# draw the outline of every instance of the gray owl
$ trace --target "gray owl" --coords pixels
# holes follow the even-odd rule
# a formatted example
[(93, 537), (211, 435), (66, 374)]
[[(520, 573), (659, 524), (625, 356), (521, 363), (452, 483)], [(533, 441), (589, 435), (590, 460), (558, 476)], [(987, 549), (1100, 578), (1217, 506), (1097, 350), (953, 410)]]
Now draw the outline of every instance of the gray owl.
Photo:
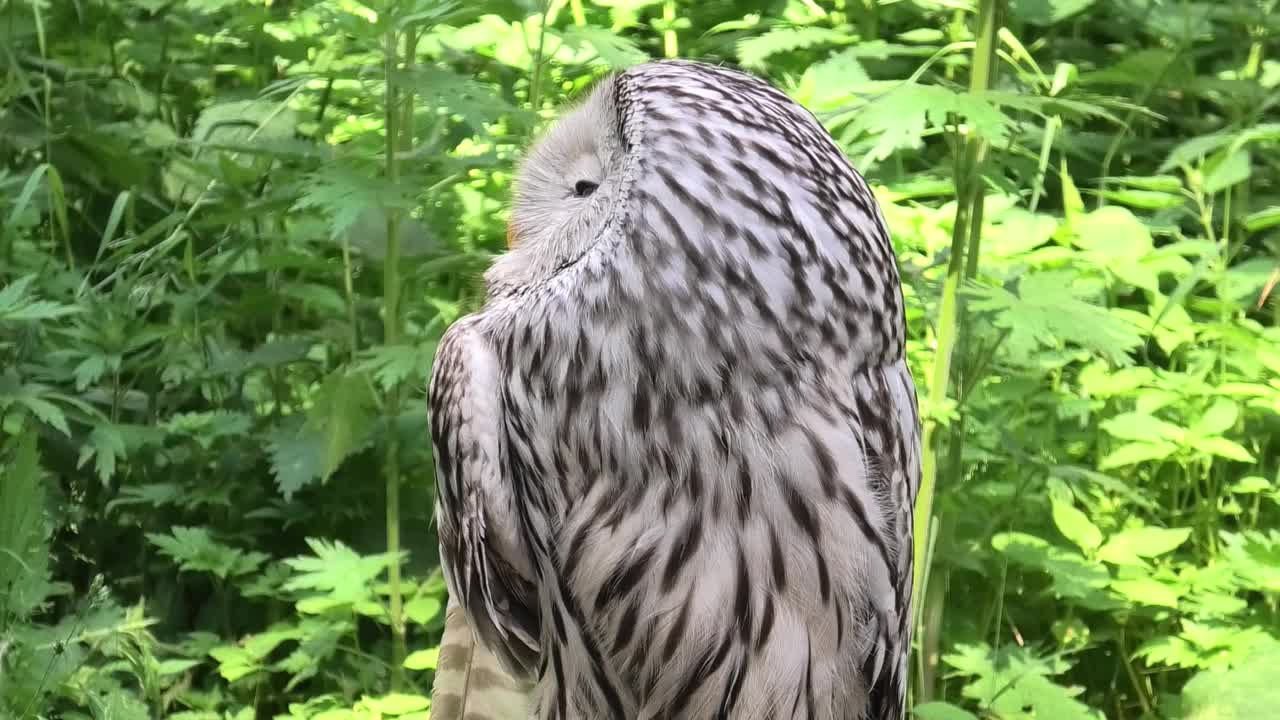
[(453, 323), (439, 344), (429, 391), (430, 424), (437, 472), (440, 555), (452, 601), (432, 717), (479, 716), (558, 720), (787, 720), (897, 720), (903, 713), (910, 626), (912, 508), (920, 476), (919, 425), (913, 380), (904, 358), (903, 301), (890, 238), (871, 190), (811, 114), (761, 79), (688, 60), (643, 64), (602, 82), (531, 149), (519, 173), (510, 225), (511, 248), (487, 270), (485, 308)]

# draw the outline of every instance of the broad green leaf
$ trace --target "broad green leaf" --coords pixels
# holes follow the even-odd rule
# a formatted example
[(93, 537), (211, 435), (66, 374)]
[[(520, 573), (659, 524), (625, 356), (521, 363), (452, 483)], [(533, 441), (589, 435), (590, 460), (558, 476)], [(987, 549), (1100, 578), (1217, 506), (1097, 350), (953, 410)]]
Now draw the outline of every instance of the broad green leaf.
[(1234, 442), (1221, 437), (1201, 437), (1192, 435), (1188, 437), (1190, 444), (1199, 451), (1227, 459), (1247, 463), (1252, 463), (1256, 461), (1255, 457), (1245, 448)]
[(1100, 423), (1100, 427), (1109, 434), (1116, 438), (1154, 443), (1166, 441), (1176, 441), (1181, 439), (1187, 434), (1182, 428), (1144, 413), (1132, 412), (1121, 414)]
[(1253, 494), (1267, 492), (1272, 489), (1272, 484), (1265, 479), (1259, 476), (1246, 476), (1232, 484), (1229, 489), (1234, 493), (1241, 494)]
[(362, 702), (375, 711), (386, 715), (399, 716), (412, 712), (424, 710), (431, 706), (429, 698), (418, 695), (393, 693), (377, 698), (365, 698)]
[(1177, 195), (1183, 190), (1183, 182), (1177, 175), (1153, 175), (1151, 176), (1113, 176), (1102, 179), (1105, 183), (1113, 185), (1120, 185), (1146, 191), (1157, 192), (1163, 195)]
[(1191, 431), (1202, 436), (1220, 435), (1233, 427), (1239, 416), (1239, 409), (1237, 403), (1227, 398), (1218, 398), (1190, 427)]
[(1141, 566), (1146, 564), (1140, 559), (1156, 557), (1172, 551), (1184, 543), (1190, 537), (1191, 528), (1179, 528), (1169, 529), (1153, 527), (1144, 527), (1124, 530), (1108, 538), (1096, 554), (1099, 559), (1116, 564)]
[(1093, 552), (1102, 542), (1102, 535), (1098, 528), (1091, 522), (1085, 514), (1073, 506), (1069, 500), (1061, 498), (1055, 496), (1052, 500), (1052, 513), (1055, 524), (1067, 539), (1071, 541), (1087, 553)]
[(1214, 194), (1248, 180), (1251, 175), (1251, 154), (1246, 150), (1236, 149), (1224, 154), (1219, 154), (1212, 157), (1206, 162), (1205, 167), (1203, 188), (1206, 193)]
[(1023, 533), (997, 533), (992, 539), (992, 546), (1017, 564), (1047, 573), (1053, 580), (1051, 592), (1060, 597), (1068, 598), (1085, 607), (1105, 609), (1115, 604), (1103, 591), (1110, 579), (1105, 566), (1088, 560), (1078, 553), (1055, 546), (1040, 538)]
[(1128, 599), (1143, 605), (1160, 606), (1174, 608), (1178, 607), (1179, 594), (1178, 589), (1148, 577), (1128, 580), (1116, 580), (1111, 583), (1112, 589)]
[(410, 599), (404, 606), (404, 615), (413, 622), (422, 625), (426, 625), (439, 616), (443, 609), (443, 603), (439, 598), (423, 595)]
[(1176, 194), (1158, 191), (1134, 189), (1108, 190), (1097, 191), (1098, 195), (1108, 200), (1132, 207), (1148, 210), (1159, 210), (1179, 207), (1187, 202), (1186, 198)]
[(1045, 26), (1056, 23), (1077, 14), (1093, 5), (1096, 0), (1011, 0), (1009, 7), (1014, 16), (1032, 24)]
[(1263, 649), (1231, 669), (1200, 672), (1183, 687), (1183, 720), (1254, 720), (1273, 716), (1280, 703), (1280, 684), (1276, 679), (1275, 669), (1280, 666), (1280, 644), (1273, 642), (1270, 647)]
[(439, 659), (439, 647), (425, 650), (421, 650), (410, 653), (404, 660), (404, 667), (413, 670), (435, 670)]
[(1176, 452), (1177, 446), (1171, 443), (1163, 442), (1152, 443), (1142, 442), (1133, 442), (1121, 446), (1112, 451), (1100, 462), (1099, 467), (1104, 470), (1142, 463), (1167, 459)]
[(1253, 212), (1246, 216), (1243, 220), (1243, 225), (1246, 230), (1251, 233), (1263, 231), (1280, 225), (1280, 205), (1275, 205)]

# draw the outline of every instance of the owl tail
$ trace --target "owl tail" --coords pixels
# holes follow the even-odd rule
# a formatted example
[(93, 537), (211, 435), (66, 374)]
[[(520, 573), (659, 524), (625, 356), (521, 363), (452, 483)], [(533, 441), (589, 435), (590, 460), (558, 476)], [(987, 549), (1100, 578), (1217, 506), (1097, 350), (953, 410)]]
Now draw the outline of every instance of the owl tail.
[(497, 657), (476, 641), (463, 609), (450, 597), (446, 610), (445, 624), (432, 692), (430, 720), (478, 720), (526, 720), (531, 716), (533, 684), (517, 680), (503, 668)]

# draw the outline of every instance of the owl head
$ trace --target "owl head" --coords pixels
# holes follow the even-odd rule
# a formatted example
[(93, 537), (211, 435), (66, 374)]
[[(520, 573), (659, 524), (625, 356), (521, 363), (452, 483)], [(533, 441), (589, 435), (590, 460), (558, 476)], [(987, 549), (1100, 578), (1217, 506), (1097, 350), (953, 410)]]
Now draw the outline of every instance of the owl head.
[[(529, 298), (549, 295), (569, 299), (567, 307), (627, 307), (629, 313), (648, 312), (667, 338), (677, 333), (688, 342), (736, 327), (787, 329), (779, 346), (811, 347), (820, 341), (876, 358), (897, 353), (902, 341), (901, 293), (892, 245), (873, 193), (814, 115), (767, 81), (729, 68), (692, 61), (666, 60), (641, 64), (603, 80), (529, 148), (517, 175), (509, 228), (510, 248), (485, 274), (491, 305), (519, 313)], [(747, 346), (743, 337), (723, 341), (729, 355)], [(746, 315), (745, 323), (730, 325), (723, 319)]]
[(617, 76), (606, 77), (529, 148), (518, 169), (508, 229), (508, 250), (485, 275), (491, 293), (518, 290), (538, 283), (581, 256), (599, 235), (619, 192), (621, 165), (625, 154), (616, 99)]

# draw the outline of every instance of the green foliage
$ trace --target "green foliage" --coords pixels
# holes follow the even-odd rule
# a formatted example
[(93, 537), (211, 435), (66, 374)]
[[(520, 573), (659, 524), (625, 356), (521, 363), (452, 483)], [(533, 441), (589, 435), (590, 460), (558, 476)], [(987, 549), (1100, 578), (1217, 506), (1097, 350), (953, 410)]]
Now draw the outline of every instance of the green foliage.
[(766, 75), (819, 116), (880, 195), (906, 281), (909, 351), (936, 462), (935, 535), (916, 636), (912, 699), (920, 719), (1264, 717), (1278, 701), (1271, 677), (1280, 630), (1280, 173), (1275, 0), (1164, 3), (1151, 0), (1026, 0), (962, 2), (739, 0), (378, 1), (146, 0), (71, 3), (9, 0), (0, 14), (0, 504), (0, 717), (426, 718), (446, 595), (434, 555), (432, 472), (423, 389), (442, 329), (479, 301), (478, 275), (502, 248), (513, 163), (533, 133), (602, 74), (666, 54), (737, 64)]

